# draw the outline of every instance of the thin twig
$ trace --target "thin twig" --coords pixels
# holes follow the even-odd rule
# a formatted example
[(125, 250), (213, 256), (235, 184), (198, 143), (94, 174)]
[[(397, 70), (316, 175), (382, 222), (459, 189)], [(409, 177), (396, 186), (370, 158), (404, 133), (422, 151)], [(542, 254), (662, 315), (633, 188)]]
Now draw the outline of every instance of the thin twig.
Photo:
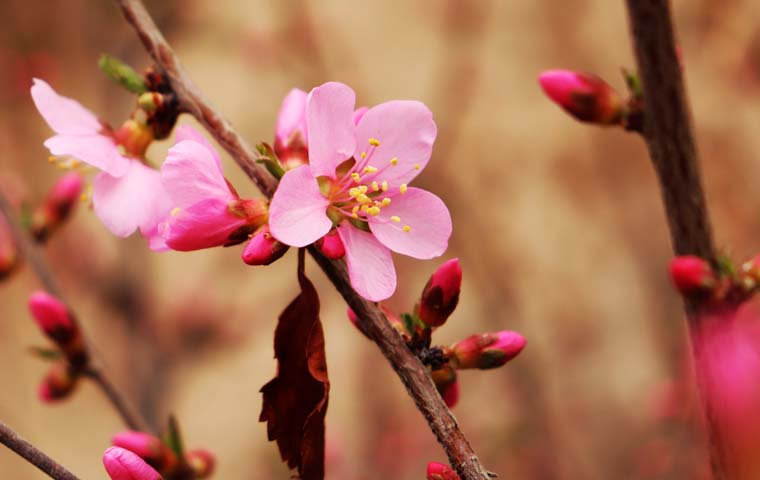
[(78, 480), (78, 477), (30, 443), (21, 437), (5, 424), (0, 421), (0, 442), (23, 458), (53, 479), (60, 480)]
[[(20, 224), (12, 206), (4, 194), (0, 190), (0, 213), (6, 218), (13, 240), (23, 257), (30, 266), (45, 290), (62, 300), (71, 309), (70, 303), (66, 302), (52, 272), (48, 266), (38, 247), (31, 237)], [(92, 379), (98, 387), (102, 390), (129, 428), (148, 431), (147, 423), (134, 414), (132, 409), (128, 407), (123, 395), (119, 393), (107, 379), (102, 371), (92, 366), (86, 366), (82, 373)]]
[[(677, 255), (697, 255), (717, 266), (717, 257), (700, 176), (697, 152), (677, 48), (669, 4), (669, 0), (626, 0), (636, 57), (644, 91), (644, 134), (657, 175), (667, 215), (673, 248)], [(710, 387), (710, 379), (702, 369), (700, 332), (703, 316), (697, 303), (686, 301), (686, 307), (697, 379), (700, 388), (708, 432), (711, 464), (715, 480), (730, 479), (726, 461), (727, 444), (721, 433), (715, 417), (719, 408), (706, 393)]]
[[(481, 463), (433, 384), (426, 368), (409, 350), (398, 334), (392, 329), (378, 306), (360, 297), (351, 287), (344, 261), (333, 261), (323, 257), (315, 248), (310, 248), (310, 253), (315, 259), (359, 318), (359, 325), (378, 346), (400, 378), (446, 453), (452, 466), (464, 480), (481, 480), (491, 478)], [(256, 154), (231, 126), (206, 100), (193, 84), (174, 53), (140, 0), (117, 0), (127, 21), (132, 24), (145, 48), (155, 62), (165, 73), (183, 109), (197, 118), (232, 157), (264, 194), (270, 198), (276, 188), (276, 180), (255, 162)]]

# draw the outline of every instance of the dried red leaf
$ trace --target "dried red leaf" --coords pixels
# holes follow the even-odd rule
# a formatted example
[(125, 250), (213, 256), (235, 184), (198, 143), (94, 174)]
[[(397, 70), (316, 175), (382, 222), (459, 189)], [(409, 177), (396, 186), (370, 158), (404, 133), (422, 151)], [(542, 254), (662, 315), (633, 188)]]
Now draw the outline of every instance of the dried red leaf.
[(282, 459), (291, 468), (297, 468), (302, 480), (320, 480), (324, 478), (325, 416), (328, 404), (329, 382), (327, 373), (323, 331), (319, 316), (319, 300), (315, 289), (304, 273), (300, 259), (298, 276), (301, 292), (280, 315), (274, 338), (275, 357), (278, 361), (277, 375), (261, 389), (263, 396), (263, 405), (259, 421), (266, 421), (269, 441), (276, 440)]

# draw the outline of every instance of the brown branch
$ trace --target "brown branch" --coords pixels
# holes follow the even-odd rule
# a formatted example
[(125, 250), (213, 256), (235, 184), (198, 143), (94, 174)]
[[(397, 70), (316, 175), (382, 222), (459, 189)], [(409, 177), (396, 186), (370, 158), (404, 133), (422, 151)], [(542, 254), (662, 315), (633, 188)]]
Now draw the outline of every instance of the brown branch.
[(13, 430), (4, 423), (0, 422), (0, 442), (23, 458), (53, 479), (60, 480), (78, 480), (78, 477), (30, 443), (16, 434)]
[[(359, 318), (359, 325), (378, 346), (400, 378), (448, 456), (450, 463), (464, 480), (480, 480), (490, 478), (449, 410), (444, 403), (432, 382), (425, 366), (412, 354), (398, 334), (394, 331), (377, 305), (367, 301), (358, 295), (350, 285), (345, 262), (328, 260), (312, 247), (309, 251)], [(153, 21), (140, 0), (117, 0), (126, 19), (131, 23), (149, 54), (166, 75), (183, 109), (199, 120), (268, 198), (276, 189), (276, 182), (265, 170), (255, 163), (256, 155), (231, 126), (205, 99), (192, 83), (175, 54)]]
[[(676, 255), (697, 255), (717, 266), (717, 257), (700, 176), (697, 153), (682, 74), (668, 0), (626, 0), (635, 52), (644, 92), (644, 135), (657, 175), (666, 210), (673, 248)], [(711, 464), (715, 480), (727, 480), (730, 476), (726, 459), (727, 441), (722, 436), (716, 417), (719, 408), (706, 393), (710, 388), (710, 379), (702, 369), (700, 332), (703, 317), (698, 303), (686, 300), (686, 310), (692, 342), (692, 353), (695, 359), (697, 382), (700, 388), (708, 432)]]
[[(71, 309), (70, 303), (66, 302), (52, 272), (41, 253), (40, 249), (29, 234), (25, 230), (17, 219), (14, 209), (4, 194), (0, 191), (0, 214), (6, 218), (13, 240), (23, 257), (30, 266), (45, 290), (63, 301)], [(102, 371), (90, 365), (86, 365), (81, 373), (92, 379), (105, 394), (129, 428), (140, 430), (147, 429), (147, 423), (134, 414), (132, 410), (128, 407), (123, 395), (118, 392), (106, 378)]]

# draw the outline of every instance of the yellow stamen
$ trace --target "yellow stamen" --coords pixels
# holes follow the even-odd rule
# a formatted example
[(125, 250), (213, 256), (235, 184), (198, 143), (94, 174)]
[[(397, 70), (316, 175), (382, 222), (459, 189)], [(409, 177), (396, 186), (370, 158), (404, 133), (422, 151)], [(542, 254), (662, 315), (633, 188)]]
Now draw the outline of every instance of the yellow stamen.
[(367, 204), (371, 202), (371, 200), (367, 195), (362, 193), (357, 196), (356, 199), (360, 204)]
[(418, 164), (414, 164), (414, 168), (415, 170), (419, 170), (420, 169), (420, 165)]
[(402, 184), (399, 189), (401, 194), (405, 194), (407, 191), (407, 184)]
[(358, 188), (360, 193), (366, 193), (368, 189), (369, 188), (365, 185), (360, 185)]
[(403, 225), (403, 231), (405, 232), (409, 232), (411, 229), (409, 225), (405, 225), (404, 227)]
[(391, 204), (391, 198), (387, 197), (386, 197), (382, 199), (381, 204), (382, 207), (385, 207)]
[(58, 159), (54, 156), (49, 156), (48, 158), (48, 162), (51, 163), (51, 164), (56, 162), (57, 160)]
[(172, 216), (176, 216), (181, 210), (181, 208), (177, 207), (176, 207), (170, 212)]
[(393, 157), (390, 161), (390, 164), (394, 166), (396, 166), (397, 165), (399, 160), (398, 159), (397, 157)]
[(356, 214), (358, 212), (359, 208), (358, 204), (357, 206), (352, 207), (352, 214)]
[(388, 182), (386, 181), (382, 181), (381, 186), (382, 191), (385, 192), (388, 190)]
[(360, 174), (355, 172), (351, 174), (351, 178), (357, 183), (359, 183), (360, 179)]
[(364, 173), (374, 173), (378, 171), (378, 168), (373, 166), (366, 166), (363, 170)]
[(361, 158), (363, 159), (367, 157), (367, 153), (366, 152), (362, 152), (361, 154)]
[(362, 213), (367, 213), (369, 209), (369, 206), (366, 204), (360, 206), (362, 207), (360, 208)]
[(352, 218), (357, 219), (359, 218), (357, 213), (352, 213)]
[(374, 181), (371, 183), (371, 187), (374, 192), (379, 191), (380, 187), (376, 181)]
[(349, 189), (349, 195), (352, 197), (356, 197), (362, 193), (358, 187), (353, 187)]
[(391, 221), (396, 222), (400, 222), (400, 217), (395, 215), (390, 217)]
[(83, 203), (88, 201), (89, 200), (89, 196), (87, 193), (83, 193), (80, 195), (80, 199)]
[(374, 138), (370, 138), (368, 143), (376, 147), (380, 146), (380, 141)]
[(375, 206), (368, 208), (368, 213), (373, 216), (377, 216), (380, 212), (380, 208), (376, 206)]

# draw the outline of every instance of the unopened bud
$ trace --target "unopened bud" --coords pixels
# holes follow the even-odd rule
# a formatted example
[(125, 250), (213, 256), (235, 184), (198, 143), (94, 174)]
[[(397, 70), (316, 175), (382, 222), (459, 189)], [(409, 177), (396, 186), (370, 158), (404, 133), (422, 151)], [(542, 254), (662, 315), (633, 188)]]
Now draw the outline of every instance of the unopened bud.
[(485, 333), (473, 335), (455, 344), (451, 348), (455, 367), (461, 369), (475, 368), (482, 369), (488, 369), (500, 367), (519, 354), (526, 345), (526, 339), (518, 333), (510, 331), (502, 331), (493, 333)]
[(156, 92), (148, 92), (141, 94), (138, 98), (138, 106), (149, 115), (153, 114), (155, 112), (167, 103), (167, 100), (163, 94)]
[(345, 257), (345, 247), (336, 229), (332, 229), (331, 231), (315, 242), (316, 246), (322, 254), (331, 259), (339, 259)]
[(82, 178), (77, 172), (70, 172), (59, 178), (53, 186), (44, 202), (33, 212), (31, 223), (31, 229), (37, 241), (45, 241), (57, 229), (61, 226), (70, 215), (74, 208), (79, 202), (82, 190), (83, 182)]
[(459, 385), (456, 372), (450, 365), (446, 364), (441, 368), (432, 372), (431, 375), (438, 391), (444, 401), (449, 408), (453, 408), (458, 403), (459, 397)]
[(128, 119), (113, 135), (117, 144), (123, 146), (127, 154), (137, 157), (142, 157), (150, 144), (154, 139), (153, 131), (149, 126), (134, 119)]
[(438, 327), (444, 324), (456, 307), (459, 299), (462, 277), (462, 270), (458, 259), (454, 258), (441, 265), (430, 278), (424, 289), (417, 307), (417, 313), (420, 319), (427, 325), (433, 327)]
[(618, 124), (623, 119), (625, 111), (625, 104), (620, 94), (602, 79), (594, 75), (564, 70), (553, 70), (540, 73), (538, 80), (546, 95), (572, 116), (581, 121), (605, 125)]
[(112, 480), (161, 480), (162, 478), (160, 474), (137, 455), (130, 451), (119, 447), (111, 447), (105, 451), (103, 458), (104, 467)]
[(433, 462), (429, 462), (427, 468), (427, 480), (459, 480), (460, 478), (456, 472), (447, 465), (441, 463)]
[(684, 295), (691, 295), (710, 292), (715, 286), (717, 282), (717, 278), (708, 262), (696, 256), (680, 256), (671, 260), (669, 266), (671, 280), (680, 293)]
[(7, 278), (16, 268), (18, 266), (19, 260), (18, 252), (8, 225), (4, 217), (0, 214), (0, 280)]
[(52, 366), (39, 386), (38, 395), (39, 399), (45, 403), (50, 403), (62, 400), (68, 397), (74, 389), (76, 385), (78, 377), (72, 373), (70, 366), (62, 361)]
[(252, 236), (245, 247), (242, 253), (242, 258), (245, 263), (249, 265), (268, 265), (277, 260), (285, 254), (289, 247), (275, 239), (271, 234), (268, 226), (265, 226)]
[(169, 469), (178, 463), (174, 454), (159, 438), (144, 432), (130, 430), (122, 432), (112, 437), (111, 442), (113, 446), (125, 449), (137, 455), (154, 468), (161, 470)]
[(196, 479), (204, 479), (210, 477), (214, 471), (216, 461), (213, 453), (204, 449), (198, 449), (188, 452), (185, 456), (185, 460), (192, 470)]
[(277, 120), (275, 138), (274, 151), (285, 169), (290, 170), (308, 163), (308, 145), (306, 111), (308, 93), (298, 89), (292, 89), (282, 103)]
[(87, 361), (87, 354), (83, 337), (75, 319), (64, 303), (55, 297), (43, 291), (38, 291), (29, 296), (28, 307), (37, 324), (45, 334), (58, 345), (73, 365), (78, 366), (84, 365)]

